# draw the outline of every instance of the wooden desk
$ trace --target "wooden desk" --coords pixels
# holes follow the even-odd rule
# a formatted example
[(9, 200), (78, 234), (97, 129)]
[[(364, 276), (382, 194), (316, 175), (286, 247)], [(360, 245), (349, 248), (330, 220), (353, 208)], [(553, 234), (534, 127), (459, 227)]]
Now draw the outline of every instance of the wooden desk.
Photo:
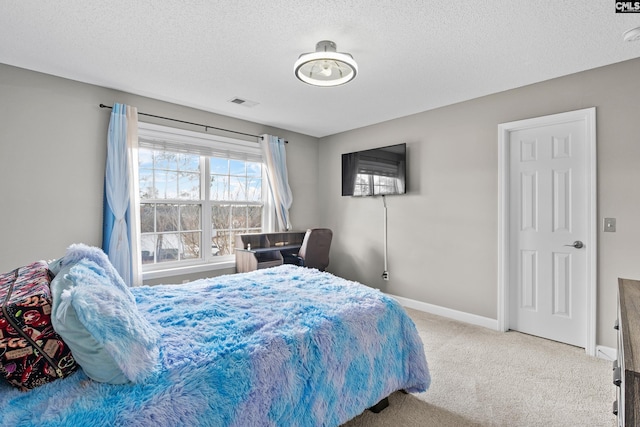
[(242, 272), (253, 271), (259, 269), (272, 267), (283, 264), (284, 260), (283, 253), (297, 253), (301, 246), (306, 232), (282, 232), (280, 233), (266, 233), (244, 234), (236, 235), (235, 251), (236, 259), (236, 272)]

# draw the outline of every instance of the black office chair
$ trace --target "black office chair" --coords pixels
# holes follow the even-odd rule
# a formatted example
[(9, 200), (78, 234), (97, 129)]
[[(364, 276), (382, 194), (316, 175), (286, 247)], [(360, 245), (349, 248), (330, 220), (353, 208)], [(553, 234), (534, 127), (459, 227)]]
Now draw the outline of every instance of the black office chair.
[(310, 268), (315, 268), (323, 272), (329, 264), (329, 255), (332, 236), (332, 230), (324, 228), (316, 228), (314, 229), (308, 229), (305, 235), (300, 249), (297, 255), (294, 259), (294, 263), (298, 265)]

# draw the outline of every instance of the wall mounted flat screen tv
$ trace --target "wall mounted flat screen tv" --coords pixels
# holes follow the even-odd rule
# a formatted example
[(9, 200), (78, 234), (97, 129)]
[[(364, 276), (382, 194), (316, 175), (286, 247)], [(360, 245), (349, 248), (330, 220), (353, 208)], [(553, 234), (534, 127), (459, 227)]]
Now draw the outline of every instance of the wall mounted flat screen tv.
[(342, 196), (369, 196), (406, 194), (406, 143), (355, 152), (342, 154)]

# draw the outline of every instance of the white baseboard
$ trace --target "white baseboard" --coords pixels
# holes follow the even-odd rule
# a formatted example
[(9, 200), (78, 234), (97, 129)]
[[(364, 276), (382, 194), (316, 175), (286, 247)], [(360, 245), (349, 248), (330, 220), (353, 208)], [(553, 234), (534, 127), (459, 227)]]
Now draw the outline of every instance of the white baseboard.
[(596, 357), (606, 360), (611, 361), (613, 361), (617, 359), (617, 350), (614, 348), (602, 346), (596, 346)]
[(498, 330), (498, 323), (496, 319), (492, 319), (472, 314), (451, 309), (419, 301), (390, 294), (387, 295), (397, 300), (402, 306), (436, 315), (471, 324), (495, 330)]
[[(471, 324), (488, 328), (489, 329), (498, 330), (498, 324), (497, 320), (455, 310), (419, 301), (390, 294), (386, 294), (399, 302), (402, 306), (432, 314)], [(604, 346), (596, 346), (596, 357), (609, 361), (613, 361), (617, 359), (617, 349)]]

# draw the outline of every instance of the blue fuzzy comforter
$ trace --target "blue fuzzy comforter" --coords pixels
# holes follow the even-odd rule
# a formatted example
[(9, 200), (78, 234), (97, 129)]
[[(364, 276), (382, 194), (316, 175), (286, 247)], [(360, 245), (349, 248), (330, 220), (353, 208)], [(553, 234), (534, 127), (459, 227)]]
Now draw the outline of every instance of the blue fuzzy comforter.
[(411, 320), (396, 301), (371, 288), (314, 270), (286, 265), (275, 268), (202, 280), (183, 285), (145, 286), (132, 289), (139, 309), (152, 325), (161, 332), (160, 361), (152, 376), (141, 384), (111, 385), (92, 381), (81, 371), (28, 392), (21, 392), (5, 384), (0, 384), (0, 424), (7, 426), (339, 426), (398, 389), (425, 391), (430, 381), (422, 343)]

